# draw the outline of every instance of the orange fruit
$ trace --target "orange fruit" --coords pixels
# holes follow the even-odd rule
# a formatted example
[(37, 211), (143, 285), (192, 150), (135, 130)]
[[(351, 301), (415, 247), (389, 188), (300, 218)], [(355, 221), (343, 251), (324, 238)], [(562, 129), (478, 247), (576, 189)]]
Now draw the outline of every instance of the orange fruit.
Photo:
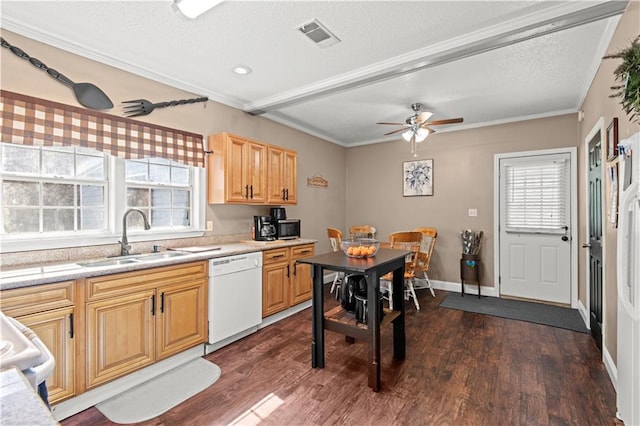
[(354, 254), (354, 249), (356, 249), (352, 246), (349, 246), (347, 250), (347, 254), (352, 255)]
[(361, 254), (361, 252), (360, 247), (355, 247), (352, 254), (355, 256), (360, 256)]

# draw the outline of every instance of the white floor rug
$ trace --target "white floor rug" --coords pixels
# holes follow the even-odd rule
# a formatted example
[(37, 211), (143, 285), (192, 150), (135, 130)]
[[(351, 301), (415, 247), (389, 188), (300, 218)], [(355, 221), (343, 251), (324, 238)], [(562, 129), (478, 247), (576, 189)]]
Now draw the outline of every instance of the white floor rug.
[(96, 405), (97, 409), (113, 422), (123, 424), (135, 423), (151, 419), (158, 416), (203, 390), (212, 384), (220, 377), (221, 371), (218, 366), (202, 358), (197, 358), (156, 378), (141, 384), (123, 393)]

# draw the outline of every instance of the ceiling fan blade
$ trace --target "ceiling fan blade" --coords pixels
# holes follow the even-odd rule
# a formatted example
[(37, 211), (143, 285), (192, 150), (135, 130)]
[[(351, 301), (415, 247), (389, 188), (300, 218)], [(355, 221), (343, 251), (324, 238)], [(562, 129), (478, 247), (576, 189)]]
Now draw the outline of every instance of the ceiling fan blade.
[(425, 125), (440, 125), (445, 124), (462, 123), (464, 118), (460, 117), (459, 118), (447, 119), (430, 121), (423, 123), (423, 127)]
[(375, 124), (388, 125), (397, 125), (401, 126), (406, 124), (404, 123), (387, 122), (378, 122)]
[(404, 128), (397, 129), (395, 130), (384, 134), (385, 136), (393, 134), (404, 131), (407, 129), (403, 127)]
[(426, 111), (418, 114), (417, 119), (417, 123), (423, 123), (427, 121), (433, 114), (434, 113)]

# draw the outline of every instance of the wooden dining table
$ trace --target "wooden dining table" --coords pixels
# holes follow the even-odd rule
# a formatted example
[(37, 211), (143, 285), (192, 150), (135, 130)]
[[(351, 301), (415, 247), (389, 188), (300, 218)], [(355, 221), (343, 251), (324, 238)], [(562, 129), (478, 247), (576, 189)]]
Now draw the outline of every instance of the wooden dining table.
[[(313, 368), (325, 368), (324, 329), (345, 335), (348, 343), (356, 339), (367, 341), (368, 385), (376, 392), (380, 390), (381, 378), (380, 352), (381, 348), (380, 335), (380, 328), (393, 323), (393, 358), (399, 360), (406, 358), (405, 314), (403, 299), (403, 288), (405, 257), (410, 251), (385, 248), (380, 248), (374, 257), (366, 258), (354, 258), (346, 256), (343, 251), (333, 252), (298, 260), (298, 262), (312, 265), (313, 283), (312, 310), (312, 327), (311, 360)], [(325, 312), (324, 305), (324, 270), (364, 275), (367, 285), (367, 297), (368, 317), (367, 324), (357, 322), (354, 314), (345, 311), (340, 305)], [(393, 271), (393, 302), (394, 310), (383, 308), (380, 302), (380, 277)]]

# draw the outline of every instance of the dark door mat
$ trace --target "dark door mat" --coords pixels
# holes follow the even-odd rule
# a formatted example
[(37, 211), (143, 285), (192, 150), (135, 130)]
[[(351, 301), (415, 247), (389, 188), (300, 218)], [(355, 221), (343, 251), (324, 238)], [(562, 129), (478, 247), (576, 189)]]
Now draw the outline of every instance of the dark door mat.
[(451, 293), (441, 302), (440, 307), (483, 314), (562, 328), (584, 333), (589, 333), (578, 311), (574, 309), (538, 303), (492, 297), (484, 297), (480, 298), (470, 295), (463, 297), (457, 293)]

